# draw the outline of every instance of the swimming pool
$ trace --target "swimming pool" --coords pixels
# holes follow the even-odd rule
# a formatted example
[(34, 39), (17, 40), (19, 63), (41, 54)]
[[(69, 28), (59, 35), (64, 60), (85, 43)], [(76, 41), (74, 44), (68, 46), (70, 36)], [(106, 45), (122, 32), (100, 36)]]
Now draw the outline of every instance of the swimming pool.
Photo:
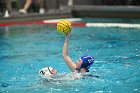
[[(131, 28), (109, 27), (73, 27), (70, 38), (69, 47), (69, 54), (72, 58), (75, 63), (81, 55), (86, 54), (93, 55), (96, 61), (95, 61), (94, 65), (90, 68), (91, 74), (100, 76), (97, 78), (93, 78), (89, 77), (84, 79), (80, 79), (72, 81), (51, 82), (45, 83), (47, 84), (42, 83), (38, 74), (38, 70), (46, 66), (51, 66), (57, 69), (59, 73), (70, 73), (70, 71), (64, 62), (62, 55), (62, 49), (65, 36), (60, 34), (56, 31), (55, 27), (46, 25), (17, 25), (19, 26), (0, 27), (0, 84), (0, 93), (51, 93), (109, 93), (140, 93), (140, 29), (136, 28)], [(140, 24), (140, 19), (82, 19), (81, 22), (89, 22), (96, 23), (100, 22), (109, 23), (125, 23)]]

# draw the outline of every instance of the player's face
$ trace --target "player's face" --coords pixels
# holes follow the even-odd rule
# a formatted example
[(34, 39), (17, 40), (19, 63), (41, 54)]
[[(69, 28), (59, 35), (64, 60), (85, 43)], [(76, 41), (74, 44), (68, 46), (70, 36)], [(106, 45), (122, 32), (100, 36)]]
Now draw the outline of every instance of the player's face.
[(53, 69), (51, 71), (52, 74), (56, 74), (57, 72), (57, 70)]

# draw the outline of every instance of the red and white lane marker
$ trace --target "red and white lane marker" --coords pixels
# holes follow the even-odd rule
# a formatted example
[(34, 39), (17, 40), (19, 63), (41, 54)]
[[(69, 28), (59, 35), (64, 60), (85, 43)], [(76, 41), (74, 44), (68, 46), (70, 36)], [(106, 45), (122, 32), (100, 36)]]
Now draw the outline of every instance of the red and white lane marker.
[[(122, 23), (91, 23), (81, 22), (77, 22), (75, 21), (80, 21), (83, 19), (79, 18), (69, 18), (71, 19), (67, 19), (72, 23), (72, 26), (80, 26), (93, 27), (114, 27), (127, 28), (136, 28), (140, 29), (140, 24), (136, 24)], [(60, 19), (55, 19), (51, 20), (44, 20), (43, 22), (47, 24), (57, 24), (55, 23), (59, 22)]]
[[(60, 21), (61, 20), (63, 19), (51, 19), (49, 20), (43, 20), (44, 23), (50, 23), (55, 22), (53, 23), (57, 22), (56, 23)], [(81, 18), (65, 18), (71, 22), (81, 21), (83, 19)]]
[[(81, 21), (83, 19), (79, 18), (70, 18), (66, 19), (69, 20), (72, 24), (72, 26), (86, 26), (86, 23), (84, 22), (78, 22), (76, 21)], [(54, 19), (50, 20), (45, 20), (43, 21), (45, 25), (46, 24), (50, 24), (55, 25), (62, 19)]]
[(122, 23), (87, 23), (86, 26), (89, 27), (113, 27), (126, 28), (136, 28), (140, 29), (140, 24), (136, 24)]
[[(71, 19), (67, 19), (72, 23), (72, 26), (81, 26), (85, 27), (83, 26), (88, 27), (111, 27), (126, 28), (133, 28), (140, 29), (140, 24), (136, 24), (124, 23), (93, 23), (79, 22), (83, 19), (79, 18), (69, 18)], [(3, 26), (8, 26), (21, 25), (25, 25), (40, 24), (54, 25), (58, 24), (56, 23), (61, 19), (54, 19), (50, 20), (46, 20), (40, 21), (36, 21), (22, 22), (14, 22), (2, 23), (0, 24), (1, 28)]]

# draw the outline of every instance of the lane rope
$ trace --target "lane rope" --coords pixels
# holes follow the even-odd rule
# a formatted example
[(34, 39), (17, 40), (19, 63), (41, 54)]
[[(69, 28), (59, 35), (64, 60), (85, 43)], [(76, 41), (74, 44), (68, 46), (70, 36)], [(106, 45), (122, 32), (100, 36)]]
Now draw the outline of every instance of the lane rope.
[(86, 26), (89, 27), (114, 27), (127, 28), (136, 28), (140, 29), (140, 24), (135, 24), (121, 23), (87, 23)]
[[(85, 27), (83, 26), (90, 27), (111, 27), (126, 28), (133, 28), (140, 29), (140, 24), (126, 23), (93, 23), (79, 22), (83, 19), (79, 18), (70, 18), (67, 20), (71, 21), (73, 27), (74, 26), (81, 26)], [(55, 25), (56, 25), (59, 20), (62, 20), (60, 19), (54, 19), (50, 20), (46, 20), (40, 21), (35, 21), (21, 22), (14, 22), (0, 23), (0, 26), (3, 27), (8, 26), (21, 25), (25, 25), (40, 24)]]

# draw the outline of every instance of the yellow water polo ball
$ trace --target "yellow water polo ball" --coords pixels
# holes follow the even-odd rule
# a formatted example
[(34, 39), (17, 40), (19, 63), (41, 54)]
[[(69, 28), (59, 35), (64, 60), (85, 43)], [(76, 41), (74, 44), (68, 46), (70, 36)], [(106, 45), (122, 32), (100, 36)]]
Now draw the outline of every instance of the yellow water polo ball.
[(57, 23), (57, 29), (59, 33), (67, 33), (71, 32), (72, 26), (71, 27), (71, 22), (65, 19), (61, 20)]

